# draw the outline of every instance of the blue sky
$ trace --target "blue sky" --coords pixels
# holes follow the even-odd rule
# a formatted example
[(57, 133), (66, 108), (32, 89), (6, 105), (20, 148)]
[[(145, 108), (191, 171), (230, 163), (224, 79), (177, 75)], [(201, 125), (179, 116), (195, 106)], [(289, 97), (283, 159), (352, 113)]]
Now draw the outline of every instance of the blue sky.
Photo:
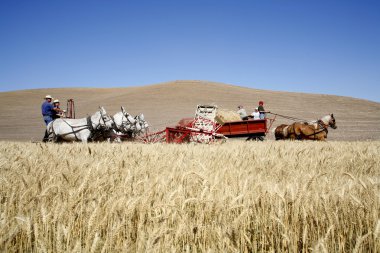
[(218, 1), (204, 0), (120, 1), (116, 0), (66, 1), (34, 1), (0, 0), (0, 91), (52, 87), (103, 87), (136, 86), (175, 80), (208, 80), (261, 89), (331, 94), (362, 98), (380, 102), (380, 2), (373, 0), (317, 0), (276, 0)]

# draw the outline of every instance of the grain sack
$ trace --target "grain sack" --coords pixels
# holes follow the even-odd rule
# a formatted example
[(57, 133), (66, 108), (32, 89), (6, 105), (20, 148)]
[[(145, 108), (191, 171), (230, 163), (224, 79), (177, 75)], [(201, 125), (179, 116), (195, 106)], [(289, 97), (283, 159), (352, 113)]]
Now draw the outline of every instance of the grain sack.
[(238, 113), (234, 111), (230, 110), (222, 109), (218, 109), (215, 117), (215, 121), (219, 123), (219, 124), (223, 124), (227, 122), (234, 121), (240, 121), (241, 119)]

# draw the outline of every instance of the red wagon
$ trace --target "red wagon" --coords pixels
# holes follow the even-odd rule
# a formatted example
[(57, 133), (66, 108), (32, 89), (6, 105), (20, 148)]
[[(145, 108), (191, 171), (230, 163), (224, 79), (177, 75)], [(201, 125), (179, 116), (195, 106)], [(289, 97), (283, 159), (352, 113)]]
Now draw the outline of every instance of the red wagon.
[(247, 137), (247, 140), (263, 140), (266, 135), (271, 127), (275, 119), (265, 118), (267, 119), (253, 120), (245, 120), (239, 121), (225, 122), (217, 131), (217, 133), (222, 134), (228, 138)]

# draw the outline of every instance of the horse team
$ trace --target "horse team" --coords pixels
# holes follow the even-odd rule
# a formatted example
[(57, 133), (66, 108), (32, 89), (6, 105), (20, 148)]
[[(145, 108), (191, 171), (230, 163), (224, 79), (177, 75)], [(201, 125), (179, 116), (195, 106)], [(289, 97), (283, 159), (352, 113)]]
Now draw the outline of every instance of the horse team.
[(283, 124), (276, 127), (274, 132), (276, 140), (283, 140), (287, 139), (294, 140), (318, 140), (322, 141), (326, 140), (328, 132), (329, 127), (336, 129), (336, 121), (332, 113), (331, 115), (327, 115), (316, 121), (308, 122), (295, 122), (289, 125)]
[(49, 140), (54, 142), (71, 141), (80, 141), (84, 142), (93, 141), (100, 141), (109, 140), (120, 141), (120, 136), (125, 136), (129, 138), (132, 138), (142, 133), (146, 132), (149, 126), (145, 119), (143, 114), (140, 114), (134, 117), (129, 114), (122, 106), (121, 111), (112, 116), (109, 116), (103, 107), (99, 107), (99, 110), (92, 115), (85, 118), (77, 119), (59, 118), (52, 121), (47, 125), (47, 132)]

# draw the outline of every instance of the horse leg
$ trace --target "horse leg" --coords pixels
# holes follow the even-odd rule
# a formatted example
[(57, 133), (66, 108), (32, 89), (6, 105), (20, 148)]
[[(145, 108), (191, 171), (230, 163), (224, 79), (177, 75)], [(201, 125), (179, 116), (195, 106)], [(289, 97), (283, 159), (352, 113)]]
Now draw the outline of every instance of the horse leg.
[(91, 131), (86, 131), (84, 130), (80, 132), (81, 133), (77, 135), (77, 137), (80, 141), (81, 140), (82, 143), (87, 143), (91, 133), (89, 132)]
[(52, 136), (52, 142), (57, 143), (59, 139), (59, 136), (58, 136), (54, 134)]
[(302, 135), (302, 131), (301, 131), (300, 127), (294, 127), (294, 131), (295, 139), (300, 140), (302, 140), (302, 136), (300, 135)]

